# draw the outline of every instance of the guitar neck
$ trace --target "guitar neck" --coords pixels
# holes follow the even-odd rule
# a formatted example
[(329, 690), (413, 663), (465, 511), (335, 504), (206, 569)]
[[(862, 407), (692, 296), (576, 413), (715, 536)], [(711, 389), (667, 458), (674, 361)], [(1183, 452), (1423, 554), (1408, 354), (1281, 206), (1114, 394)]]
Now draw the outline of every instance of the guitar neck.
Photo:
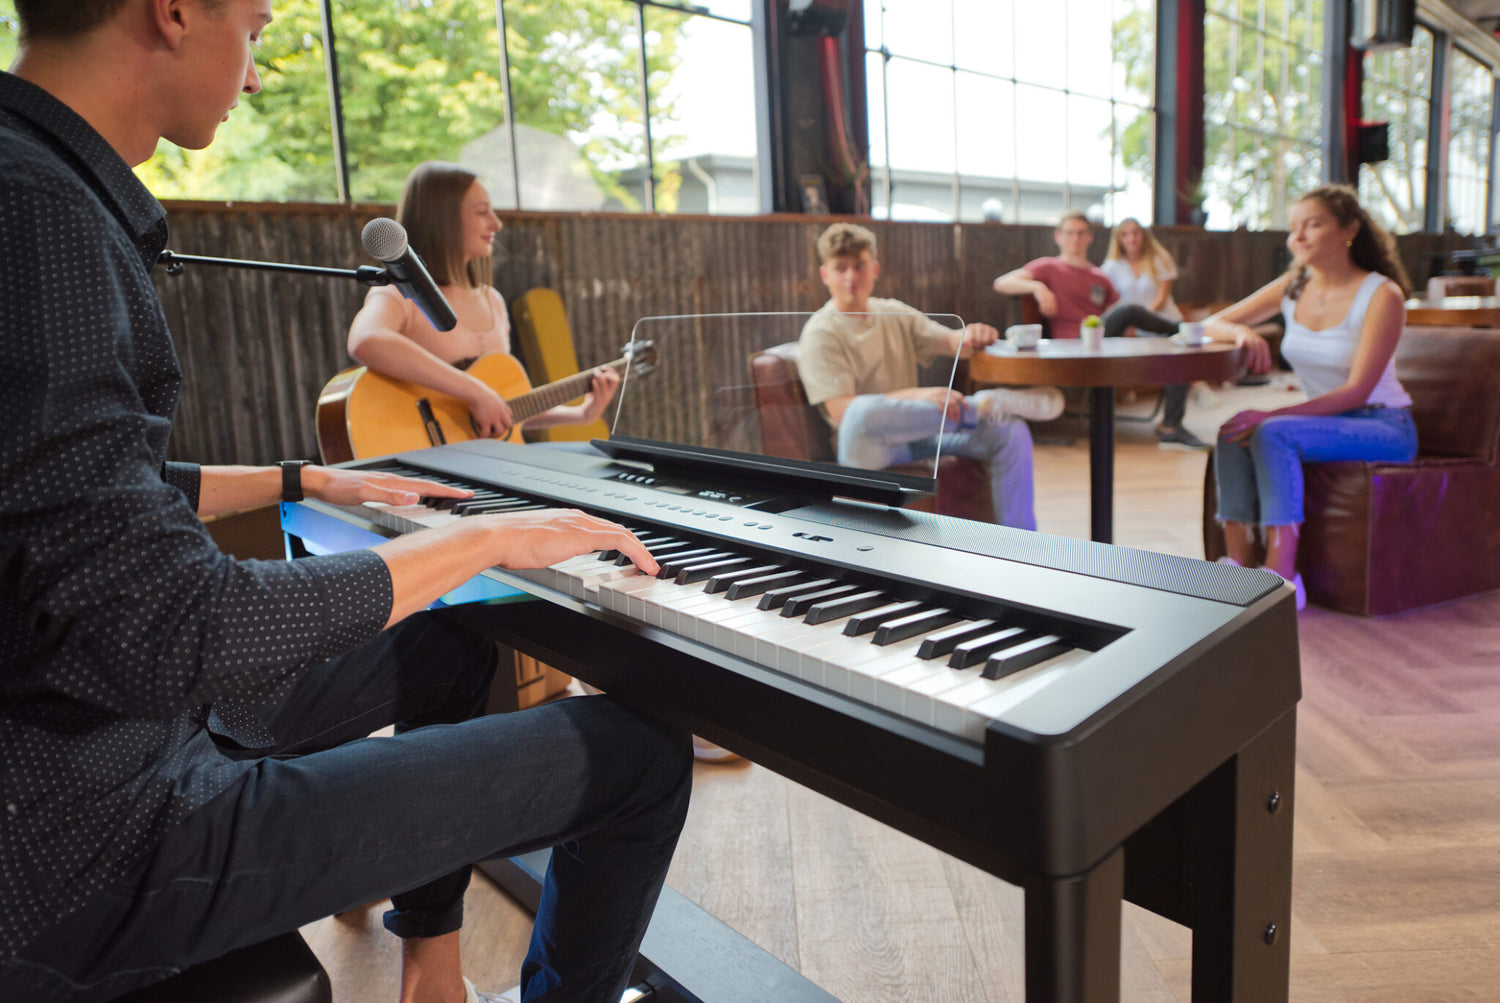
[[(590, 389), (594, 370), (590, 369), (532, 390), (507, 400), (515, 422), (519, 424), (558, 405), (583, 395)], [(620, 358), (600, 368), (617, 369), (623, 368), (629, 360)]]

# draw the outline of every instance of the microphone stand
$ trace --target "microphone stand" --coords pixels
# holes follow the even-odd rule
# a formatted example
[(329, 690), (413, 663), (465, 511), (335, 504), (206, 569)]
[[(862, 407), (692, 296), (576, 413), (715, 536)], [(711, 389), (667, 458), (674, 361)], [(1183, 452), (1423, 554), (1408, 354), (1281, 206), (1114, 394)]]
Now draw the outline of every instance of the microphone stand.
[(355, 269), (345, 269), (316, 266), (181, 254), (168, 249), (160, 252), (156, 263), (163, 265), (167, 274), (176, 276), (182, 273), (186, 264), (198, 264), (343, 278), (351, 278), (365, 286), (377, 286), (390, 285), (395, 281), (386, 269), (369, 266), (360, 266)]

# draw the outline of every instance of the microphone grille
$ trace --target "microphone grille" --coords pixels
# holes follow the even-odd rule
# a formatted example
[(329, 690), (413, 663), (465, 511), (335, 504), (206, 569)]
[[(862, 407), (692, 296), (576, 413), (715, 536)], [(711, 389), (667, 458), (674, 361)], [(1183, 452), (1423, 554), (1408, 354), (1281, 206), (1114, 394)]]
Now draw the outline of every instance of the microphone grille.
[(379, 261), (390, 262), (400, 259), (407, 249), (408, 241), (406, 232), (402, 226), (393, 219), (381, 217), (371, 220), (362, 231), (361, 242), (365, 251)]

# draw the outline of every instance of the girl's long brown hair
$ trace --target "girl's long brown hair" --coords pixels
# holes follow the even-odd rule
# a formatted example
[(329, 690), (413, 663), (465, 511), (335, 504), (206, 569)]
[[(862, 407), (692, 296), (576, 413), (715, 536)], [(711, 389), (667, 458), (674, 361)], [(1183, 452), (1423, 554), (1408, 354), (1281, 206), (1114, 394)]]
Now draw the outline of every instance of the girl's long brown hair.
[[(1351, 262), (1362, 270), (1380, 273), (1398, 284), (1404, 296), (1410, 295), (1412, 288), (1410, 280), (1398, 256), (1394, 239), (1359, 203), (1357, 192), (1352, 186), (1344, 184), (1323, 185), (1308, 192), (1298, 201), (1317, 200), (1333, 215), (1341, 228), (1357, 222), (1358, 228), (1348, 249)], [(1306, 265), (1294, 262), (1289, 272), (1292, 279), (1287, 291), (1288, 298), (1296, 300), (1310, 278)]]
[(457, 164), (439, 161), (427, 161), (414, 168), (405, 182), (398, 205), (396, 219), (406, 230), (410, 244), (422, 258), (435, 282), (440, 285), (460, 284), (475, 288), (491, 283), (491, 256), (465, 260), (462, 235), (462, 202), (479, 175)]

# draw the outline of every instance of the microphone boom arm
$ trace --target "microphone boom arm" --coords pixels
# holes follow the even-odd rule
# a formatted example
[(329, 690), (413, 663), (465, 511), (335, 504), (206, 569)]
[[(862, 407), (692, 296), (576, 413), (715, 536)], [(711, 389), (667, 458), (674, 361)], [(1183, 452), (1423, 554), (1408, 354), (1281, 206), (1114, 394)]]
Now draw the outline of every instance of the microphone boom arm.
[(396, 281), (386, 269), (369, 266), (360, 266), (355, 269), (345, 269), (316, 266), (181, 254), (168, 249), (160, 252), (156, 263), (163, 265), (168, 275), (180, 275), (186, 264), (198, 264), (343, 278), (351, 278), (365, 286), (378, 286), (389, 285)]

